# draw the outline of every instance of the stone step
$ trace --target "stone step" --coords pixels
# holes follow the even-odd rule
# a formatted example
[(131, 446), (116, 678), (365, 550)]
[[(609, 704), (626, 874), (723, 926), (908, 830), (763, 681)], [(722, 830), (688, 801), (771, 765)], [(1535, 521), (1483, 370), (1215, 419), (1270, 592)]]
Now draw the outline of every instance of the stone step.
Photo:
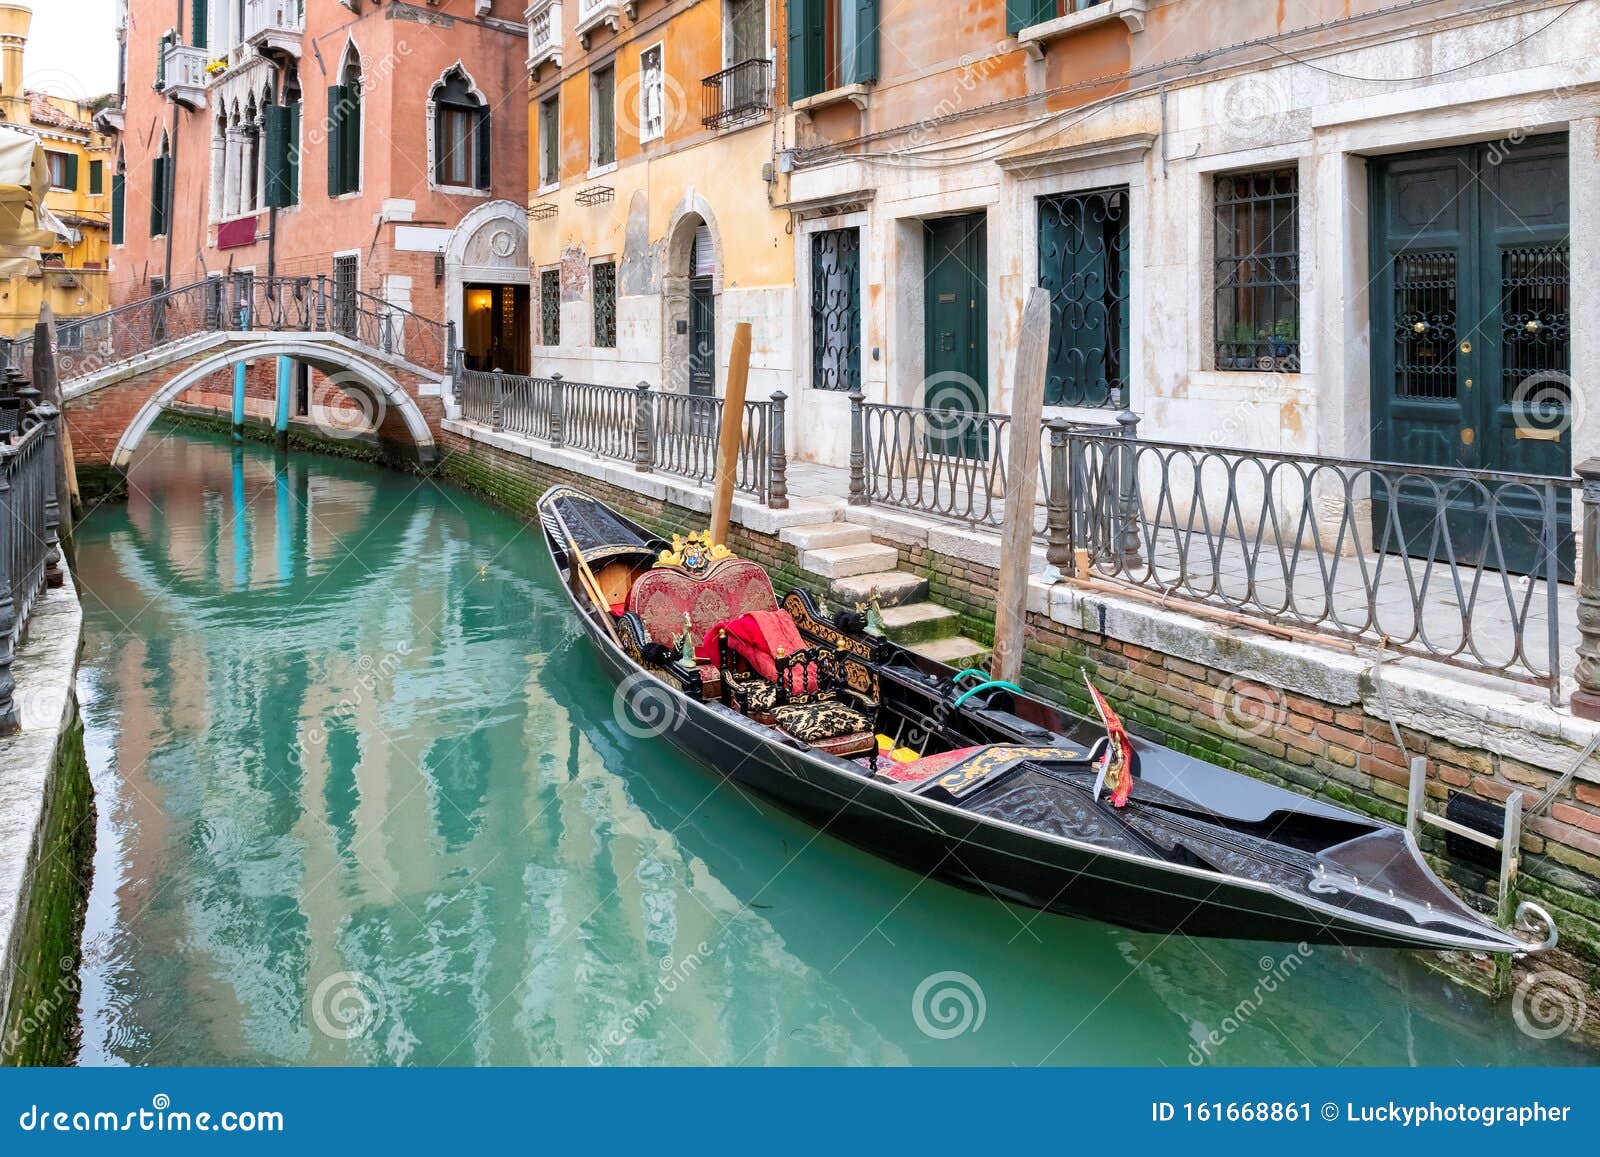
[(794, 545), (799, 551), (809, 551), (838, 546), (866, 544), (872, 541), (870, 531), (865, 527), (842, 522), (823, 522), (799, 525), (783, 528), (779, 534), (780, 541)]
[(840, 579), (890, 570), (897, 566), (899, 555), (894, 547), (868, 543), (837, 546), (801, 551), (799, 555), (800, 568), (827, 579)]
[(908, 648), (926, 658), (957, 668), (985, 667), (992, 652), (980, 643), (965, 637), (955, 636), (912, 644)]
[(915, 575), (895, 570), (851, 576), (831, 582), (827, 599), (832, 605), (852, 609), (859, 604), (865, 604), (876, 598), (883, 609), (919, 602), (927, 598), (928, 586), (927, 581)]
[(884, 633), (893, 641), (907, 646), (949, 637), (959, 633), (959, 616), (949, 609), (930, 602), (919, 602), (883, 608)]

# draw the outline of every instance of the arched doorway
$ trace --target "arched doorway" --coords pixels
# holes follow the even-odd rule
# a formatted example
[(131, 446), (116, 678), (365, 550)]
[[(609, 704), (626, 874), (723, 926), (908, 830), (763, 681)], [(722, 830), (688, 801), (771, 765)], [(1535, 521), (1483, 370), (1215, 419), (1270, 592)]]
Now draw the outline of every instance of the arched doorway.
[(669, 390), (708, 398), (718, 395), (719, 338), (718, 317), (722, 285), (722, 267), (720, 238), (708, 206), (693, 197), (678, 209), (667, 239), (666, 272), (663, 281), (663, 387)]
[(525, 374), (530, 373), (532, 345), (528, 246), (526, 209), (508, 200), (487, 202), (468, 213), (453, 231), (445, 250), (445, 302), (447, 319), (454, 322), (467, 369)]

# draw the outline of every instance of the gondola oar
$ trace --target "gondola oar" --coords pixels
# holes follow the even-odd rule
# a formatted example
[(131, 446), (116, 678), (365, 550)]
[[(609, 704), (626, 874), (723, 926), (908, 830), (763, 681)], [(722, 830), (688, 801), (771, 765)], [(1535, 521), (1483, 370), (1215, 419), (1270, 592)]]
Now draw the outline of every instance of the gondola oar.
[(613, 620), (609, 605), (605, 600), (599, 584), (559, 509), (557, 503), (552, 502), (548, 507), (567, 542), (568, 553), (574, 562), (586, 594), (595, 605), (598, 616), (613, 641), (621, 643)]

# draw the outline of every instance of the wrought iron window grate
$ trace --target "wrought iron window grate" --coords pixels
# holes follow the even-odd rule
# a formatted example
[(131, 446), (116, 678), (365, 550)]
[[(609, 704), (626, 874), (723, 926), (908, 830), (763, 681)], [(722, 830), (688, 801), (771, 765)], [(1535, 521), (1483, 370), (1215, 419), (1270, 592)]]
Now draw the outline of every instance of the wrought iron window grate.
[(1040, 198), (1038, 209), (1040, 285), (1050, 293), (1052, 308), (1049, 366), (1045, 398), (1046, 404), (1112, 408), (1127, 405), (1129, 329), (1129, 206), (1126, 186)]
[(559, 270), (551, 269), (540, 272), (540, 310), (541, 344), (548, 346), (559, 346), (561, 339), (560, 313), (561, 309), (561, 283)]
[(1217, 370), (1300, 372), (1298, 175), (1294, 168), (1219, 176), (1214, 187), (1215, 249), (1215, 353)]
[(1457, 394), (1457, 321), (1458, 255), (1453, 251), (1402, 252), (1394, 258), (1395, 315), (1395, 391), (1398, 398), (1453, 399)]
[(543, 202), (533, 205), (529, 210), (529, 219), (535, 221), (541, 221), (553, 219), (558, 215), (558, 205), (553, 202)]
[(575, 195), (575, 202), (582, 206), (593, 206), (614, 201), (615, 191), (613, 187), (600, 185), (594, 185), (581, 190)]
[(1519, 407), (1543, 407), (1541, 426), (1557, 415), (1549, 411), (1570, 412), (1570, 249), (1566, 244), (1505, 249), (1501, 254), (1502, 398)]
[(617, 344), (617, 265), (612, 262), (597, 263), (593, 268), (593, 344), (600, 348), (614, 348)]
[(812, 238), (812, 387), (821, 390), (846, 391), (858, 389), (861, 381), (860, 312), (860, 230), (853, 228), (817, 232)]

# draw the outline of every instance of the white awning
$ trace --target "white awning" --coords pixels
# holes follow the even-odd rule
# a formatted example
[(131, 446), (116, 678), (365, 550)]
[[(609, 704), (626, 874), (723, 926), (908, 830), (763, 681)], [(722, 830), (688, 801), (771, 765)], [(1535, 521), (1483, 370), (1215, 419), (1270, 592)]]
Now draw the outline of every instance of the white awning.
[[(48, 186), (48, 172), (43, 149), (35, 136), (0, 125), (0, 257), (8, 266), (15, 262), (29, 260), (24, 254), (31, 249), (33, 260), (37, 261), (38, 247), (72, 239), (72, 231), (45, 207), (44, 199)], [(6, 275), (16, 272), (8, 268)]]

